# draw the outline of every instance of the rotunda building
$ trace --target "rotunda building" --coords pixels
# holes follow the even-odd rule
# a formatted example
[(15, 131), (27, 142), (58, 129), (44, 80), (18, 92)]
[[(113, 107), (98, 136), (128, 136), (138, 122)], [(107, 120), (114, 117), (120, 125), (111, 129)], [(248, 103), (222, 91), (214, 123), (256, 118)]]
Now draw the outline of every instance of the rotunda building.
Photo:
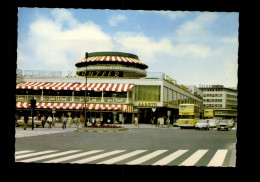
[(145, 69), (149, 68), (148, 67), (148, 66), (140, 61), (137, 55), (132, 54), (128, 53), (118, 52), (93, 52), (91, 53), (86, 53), (85, 58), (74, 65), (78, 68), (77, 69), (76, 74), (79, 76), (97, 78), (137, 78), (146, 77), (147, 74)]

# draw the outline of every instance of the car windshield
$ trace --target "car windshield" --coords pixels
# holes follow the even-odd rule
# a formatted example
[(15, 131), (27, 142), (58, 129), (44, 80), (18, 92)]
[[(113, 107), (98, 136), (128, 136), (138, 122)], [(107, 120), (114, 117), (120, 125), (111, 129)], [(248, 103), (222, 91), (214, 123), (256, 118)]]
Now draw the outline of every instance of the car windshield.
[(223, 124), (227, 124), (227, 121), (226, 120), (222, 120), (218, 123)]
[(215, 123), (217, 121), (213, 120), (209, 120), (209, 123)]
[(198, 123), (207, 123), (207, 120), (198, 120), (197, 124)]

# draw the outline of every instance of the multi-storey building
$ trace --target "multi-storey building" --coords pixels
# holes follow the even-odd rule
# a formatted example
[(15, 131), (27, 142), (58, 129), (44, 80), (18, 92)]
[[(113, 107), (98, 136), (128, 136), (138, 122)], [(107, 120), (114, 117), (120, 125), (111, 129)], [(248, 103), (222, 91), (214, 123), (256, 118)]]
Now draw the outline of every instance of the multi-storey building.
[(30, 112), (29, 101), (33, 96), (37, 102), (36, 111), (38, 115), (52, 115), (52, 108), (56, 108), (55, 116), (59, 117), (63, 114), (71, 113), (72, 117), (76, 116), (79, 117), (83, 112), (83, 108), (86, 108), (88, 118), (92, 117), (99, 118), (104, 120), (119, 121), (124, 117), (127, 124), (133, 122), (134, 115), (138, 117), (141, 123), (150, 123), (152, 117), (166, 116), (172, 119), (177, 116), (180, 103), (193, 103), (199, 105), (203, 112), (203, 106), (202, 97), (197, 94), (192, 94), (184, 85), (179, 85), (172, 79), (163, 73), (146, 73), (148, 66), (140, 61), (137, 55), (127, 53), (117, 52), (96, 52), (87, 54), (83, 60), (76, 63), (77, 68), (73, 75), (72, 71), (67, 77), (62, 77), (60, 72), (28, 71), (17, 71), (16, 104), (17, 111), (20, 116), (26, 112)]
[(202, 86), (198, 89), (201, 89), (203, 92), (203, 104), (205, 109), (210, 108), (214, 108), (233, 109), (237, 109), (237, 90), (234, 88), (227, 88), (222, 85), (204, 85), (206, 86)]

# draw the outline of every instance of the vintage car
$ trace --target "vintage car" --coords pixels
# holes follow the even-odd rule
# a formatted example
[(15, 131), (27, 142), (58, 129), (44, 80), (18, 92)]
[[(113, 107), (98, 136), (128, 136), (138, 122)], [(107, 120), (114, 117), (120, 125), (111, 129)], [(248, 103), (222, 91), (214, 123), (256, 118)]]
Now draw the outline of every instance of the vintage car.
[(212, 128), (216, 128), (217, 124), (217, 120), (215, 119), (208, 119), (209, 127)]
[(230, 119), (227, 120), (228, 124), (228, 125), (230, 128), (234, 127), (235, 124), (234, 120)]
[(178, 119), (174, 121), (173, 124), (174, 127), (178, 127), (179, 126), (178, 121)]
[(228, 120), (227, 122), (227, 120), (220, 120), (218, 124), (217, 125), (217, 130), (229, 130)]
[(195, 123), (195, 128), (196, 130), (200, 129), (204, 129), (209, 130), (209, 125), (208, 120), (198, 120), (196, 124)]
[[(21, 118), (16, 121), (16, 125), (17, 127), (20, 126), (24, 126), (25, 125), (24, 121), (24, 117), (22, 116)], [(34, 117), (34, 126), (38, 127), (41, 126), (42, 126), (42, 122), (41, 121), (36, 118), (38, 117)], [(32, 117), (27, 117), (29, 118), (28, 121), (27, 126), (32, 126)]]

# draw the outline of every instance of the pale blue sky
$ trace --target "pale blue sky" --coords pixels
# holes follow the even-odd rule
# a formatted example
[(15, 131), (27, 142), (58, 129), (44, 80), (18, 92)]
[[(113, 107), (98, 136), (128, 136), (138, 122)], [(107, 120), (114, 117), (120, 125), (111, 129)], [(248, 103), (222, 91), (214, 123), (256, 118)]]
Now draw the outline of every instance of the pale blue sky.
[(60, 9), (38, 8), (19, 8), (18, 15), (18, 54), (17, 61), (18, 69), (27, 70), (42, 70), (63, 71), (64, 75), (69, 71), (75, 71), (75, 63), (83, 59), (86, 52), (111, 51), (128, 52), (138, 55), (140, 60), (149, 66), (147, 72), (162, 72), (177, 80), (178, 84), (195, 85), (223, 84), (228, 87), (237, 87), (238, 33), (238, 13), (214, 12), (165, 11), (103, 10), (79, 9)]

